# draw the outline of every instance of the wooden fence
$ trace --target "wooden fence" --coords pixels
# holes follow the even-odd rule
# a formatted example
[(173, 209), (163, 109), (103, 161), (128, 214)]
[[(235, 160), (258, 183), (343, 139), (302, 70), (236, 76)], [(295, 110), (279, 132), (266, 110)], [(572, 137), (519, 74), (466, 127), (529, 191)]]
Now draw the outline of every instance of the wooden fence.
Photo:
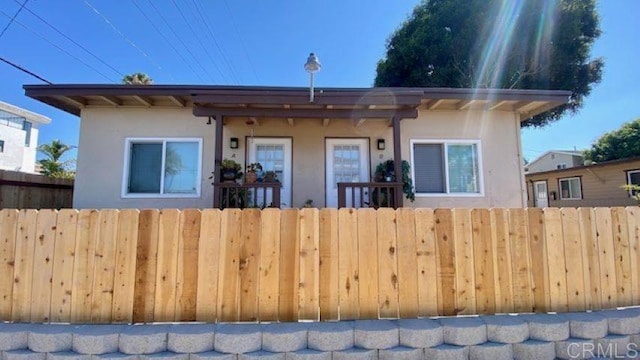
[(65, 179), (51, 178), (40, 175), (11, 171), (0, 170), (0, 209), (5, 208), (32, 209), (53, 209), (68, 208), (72, 207), (74, 179)]
[(277, 321), (389, 318), (414, 318), (419, 316), (516, 312), (577, 311), (640, 304), (640, 207), (621, 208), (473, 209), (329, 209), (163, 210), (0, 210), (0, 320), (32, 322), (114, 323), (180, 321)]

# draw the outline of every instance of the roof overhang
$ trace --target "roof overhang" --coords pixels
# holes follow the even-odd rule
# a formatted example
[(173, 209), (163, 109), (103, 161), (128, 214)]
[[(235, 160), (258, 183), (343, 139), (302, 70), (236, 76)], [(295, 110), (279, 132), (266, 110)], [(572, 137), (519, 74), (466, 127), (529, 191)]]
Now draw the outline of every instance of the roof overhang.
[(333, 119), (338, 118), (416, 118), (419, 110), (458, 110), (513, 111), (519, 113), (523, 120), (568, 102), (571, 92), (567, 91), (547, 90), (426, 88), (316, 88), (313, 102), (309, 102), (309, 89), (298, 87), (215, 86), (193, 85), (95, 85), (66, 84), (62, 85), (24, 85), (26, 95), (64, 111), (79, 116), (82, 109), (97, 107), (151, 107), (192, 108), (196, 116), (260, 117)]
[(44, 124), (48, 124), (52, 121), (50, 118), (40, 114), (35, 113), (7, 103), (0, 101), (0, 110), (22, 117), (26, 119), (31, 122), (35, 122)]

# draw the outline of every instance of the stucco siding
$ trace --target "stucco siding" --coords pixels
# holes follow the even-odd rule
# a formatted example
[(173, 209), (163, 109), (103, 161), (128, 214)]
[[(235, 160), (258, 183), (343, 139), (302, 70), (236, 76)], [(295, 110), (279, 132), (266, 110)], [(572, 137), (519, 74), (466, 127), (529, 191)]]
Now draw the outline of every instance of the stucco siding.
[(25, 130), (4, 125), (0, 125), (0, 140), (4, 140), (4, 150), (0, 155), (0, 169), (25, 172), (30, 173), (34, 173), (38, 135), (38, 124), (33, 122), (31, 133), (30, 144), (29, 148), (25, 146), (25, 138), (26, 134)]
[[(581, 167), (574, 169), (569, 169), (562, 171), (527, 175), (528, 202), (528, 206), (536, 206), (533, 202), (534, 197), (532, 183), (536, 181), (547, 181), (549, 199), (549, 206), (556, 207), (588, 207), (611, 206), (622, 206), (637, 205), (637, 201), (630, 197), (627, 191), (620, 188), (627, 183), (627, 175), (626, 171), (640, 169), (640, 161), (629, 162), (598, 166)], [(578, 200), (560, 200), (559, 180), (572, 177), (579, 177), (582, 191), (582, 199)], [(552, 192), (556, 193), (554, 201)]]
[(558, 165), (563, 165), (568, 168), (582, 165), (583, 160), (581, 156), (573, 155), (565, 153), (551, 152), (546, 154), (542, 157), (531, 163), (527, 165), (528, 171), (529, 173), (533, 173), (554, 170), (558, 169)]

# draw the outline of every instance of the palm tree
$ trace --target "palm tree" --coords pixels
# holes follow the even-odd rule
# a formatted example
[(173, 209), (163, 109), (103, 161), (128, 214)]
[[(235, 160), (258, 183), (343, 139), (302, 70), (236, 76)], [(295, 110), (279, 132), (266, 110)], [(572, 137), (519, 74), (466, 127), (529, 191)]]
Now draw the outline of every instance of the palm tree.
[(134, 74), (127, 75), (123, 77), (122, 81), (124, 84), (131, 85), (149, 85), (153, 84), (153, 81), (147, 74), (143, 73), (132, 73)]
[(73, 162), (73, 160), (61, 161), (62, 156), (68, 151), (76, 147), (74, 146), (70, 146), (63, 143), (59, 140), (54, 140), (49, 144), (43, 144), (38, 147), (38, 151), (42, 153), (47, 158), (40, 160), (41, 169), (40, 174), (51, 177), (61, 177), (66, 178), (73, 177), (73, 173), (67, 169), (68, 165)]

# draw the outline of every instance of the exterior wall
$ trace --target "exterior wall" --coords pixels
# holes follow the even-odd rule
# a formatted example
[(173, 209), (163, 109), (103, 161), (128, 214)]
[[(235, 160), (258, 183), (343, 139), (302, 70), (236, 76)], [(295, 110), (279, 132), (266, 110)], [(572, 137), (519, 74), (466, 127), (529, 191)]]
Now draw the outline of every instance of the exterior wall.
[(38, 135), (38, 123), (33, 122), (32, 125), (30, 147), (25, 147), (25, 130), (3, 125), (0, 125), (0, 140), (4, 140), (4, 152), (0, 153), (0, 169), (5, 170), (25, 172), (30, 173), (34, 173)]
[(456, 139), (461, 140), (481, 140), (480, 153), (484, 192), (483, 196), (435, 195), (416, 195), (416, 201), (412, 203), (405, 199), (404, 206), (421, 207), (443, 207), (447, 208), (458, 207), (523, 207), (525, 203), (525, 192), (521, 152), (520, 147), (520, 121), (513, 112), (453, 111), (422, 111), (418, 119), (401, 121), (401, 137), (403, 158), (410, 161), (411, 148), (410, 141), (427, 139), (436, 140)]
[[(214, 158), (214, 143), (215, 123), (206, 126), (206, 119), (193, 117), (191, 108), (177, 109), (160, 108), (146, 109), (132, 109), (92, 108), (82, 110), (76, 178), (74, 192), (74, 208), (161, 208), (166, 207), (185, 208), (189, 207), (200, 208), (212, 207), (213, 191), (209, 178), (213, 170)], [(202, 138), (203, 145), (200, 198), (121, 198), (121, 191), (123, 177), (125, 141), (126, 137), (169, 137)]]
[[(213, 189), (208, 178), (213, 170), (215, 125), (205, 125), (206, 119), (193, 117), (191, 108), (179, 109), (160, 108), (138, 109), (89, 108), (83, 109), (73, 207), (82, 208), (212, 207)], [(480, 141), (484, 192), (482, 196), (418, 196), (414, 204), (405, 199), (405, 206), (418, 207), (524, 207), (525, 191), (519, 140), (519, 121), (513, 112), (453, 111), (422, 111), (418, 119), (401, 121), (402, 158), (410, 162), (410, 139), (463, 139)], [(248, 137), (252, 135), (256, 137), (292, 137), (292, 207), (301, 207), (307, 199), (312, 199), (315, 207), (325, 206), (325, 138), (370, 138), (370, 175), (380, 162), (393, 158), (393, 144), (392, 129), (385, 120), (369, 120), (357, 127), (347, 120), (332, 120), (328, 126), (323, 126), (322, 121), (315, 119), (297, 119), (292, 127), (285, 119), (260, 119), (260, 125), (248, 126), (244, 118), (227, 118), (223, 134), (223, 158), (230, 158), (241, 164), (245, 164)], [(125, 141), (126, 137), (195, 137), (203, 139), (203, 162), (200, 197), (196, 199), (129, 199), (121, 198)], [(230, 137), (239, 137), (239, 149), (229, 149)], [(380, 137), (386, 140), (386, 150), (377, 151), (377, 141)]]
[[(534, 207), (533, 181), (547, 181), (550, 207), (592, 207), (637, 205), (637, 201), (630, 197), (628, 192), (621, 188), (627, 181), (626, 171), (640, 169), (640, 160), (627, 162), (597, 165), (544, 173), (526, 175), (528, 195), (528, 206)], [(582, 200), (560, 200), (559, 179), (572, 177), (581, 177)], [(552, 198), (551, 192), (555, 192), (556, 200)]]
[(583, 162), (583, 157), (581, 156), (573, 155), (565, 153), (549, 152), (542, 157), (531, 163), (527, 165), (528, 173), (532, 173), (555, 170), (559, 168), (556, 167), (561, 164), (565, 164), (567, 168), (577, 166), (581, 166)]

